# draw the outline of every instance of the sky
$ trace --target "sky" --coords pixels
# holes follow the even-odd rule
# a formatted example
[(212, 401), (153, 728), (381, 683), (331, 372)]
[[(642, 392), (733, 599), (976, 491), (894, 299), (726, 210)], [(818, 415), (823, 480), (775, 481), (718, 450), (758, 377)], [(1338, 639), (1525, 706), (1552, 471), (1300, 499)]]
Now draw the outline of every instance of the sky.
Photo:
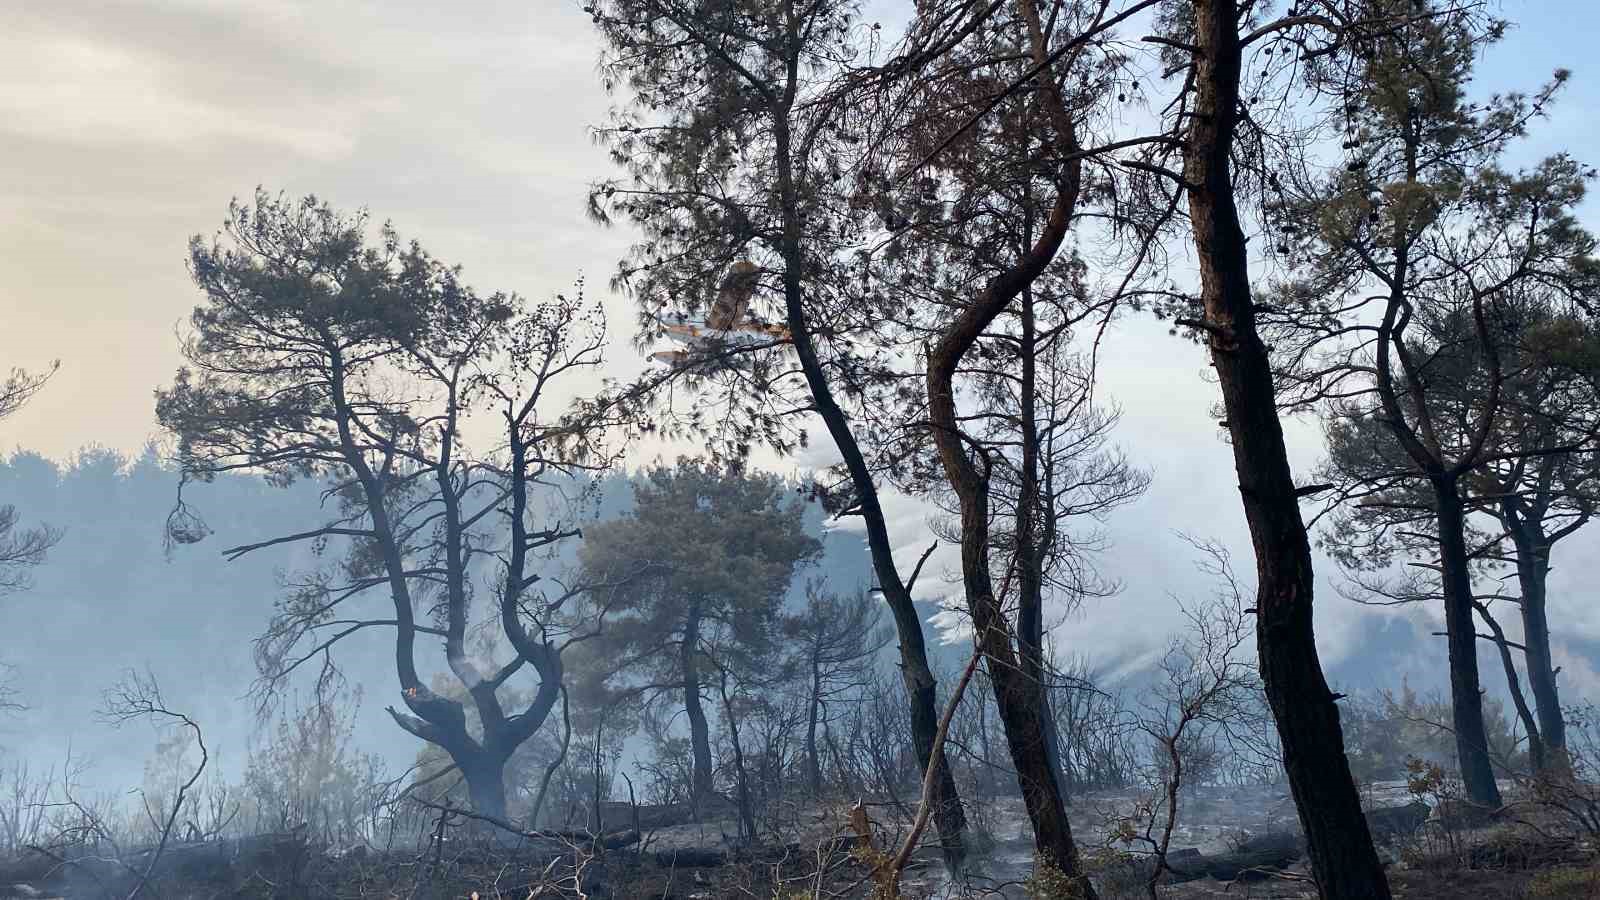
[[(0, 425), (0, 449), (26, 448), (60, 459), (91, 443), (133, 452), (155, 434), (152, 393), (179, 365), (177, 333), (199, 297), (184, 269), (188, 237), (216, 230), (231, 196), (248, 196), (257, 185), (294, 195), (314, 193), (342, 209), (366, 206), (442, 259), (461, 263), (472, 285), (539, 298), (567, 288), (581, 275), (607, 303), (618, 342), (610, 357), (613, 374), (630, 375), (643, 365), (627, 344), (632, 319), (627, 302), (605, 287), (630, 234), (594, 224), (582, 214), (585, 186), (611, 171), (588, 129), (604, 120), (610, 102), (596, 77), (598, 43), (579, 0), (474, 1), (469, 13), (452, 4), (409, 2), (105, 2), (0, 0), (0, 367), (43, 368), (59, 357), (62, 369), (30, 406)], [(1125, 584), (1123, 595), (1083, 611), (1056, 630), (1058, 644), (1128, 661), (1154, 653), (1178, 621), (1173, 595), (1196, 595), (1191, 554), (1174, 532), (1214, 538), (1231, 547), (1247, 574), (1249, 547), (1225, 446), (1210, 410), (1217, 397), (1200, 350), (1154, 322), (1132, 319), (1119, 326), (1104, 348), (1102, 393), (1125, 410), (1115, 440), (1156, 477), (1147, 497), (1115, 517), (1105, 568)], [(1527, 161), (1559, 147), (1588, 152), (1600, 114), (1600, 69), (1589, 65), (1600, 30), (1600, 8), (1574, 0), (1506, 1), (1502, 11), (1519, 25), (1479, 70), (1483, 89), (1532, 89), (1559, 65), (1575, 71), (1571, 86), (1525, 152)], [(1335, 597), (1332, 566), (1320, 565), (1318, 632), (1328, 664), (1348, 660), (1386, 627), (1383, 616)], [(1595, 540), (1559, 552), (1552, 590), (1556, 610), (1579, 636), (1600, 640), (1600, 612), (1580, 601)], [(926, 509), (899, 498), (891, 505), (894, 538), (912, 558), (927, 541)], [(1316, 463), (1319, 434), (1311, 423), (1290, 423), (1296, 470)], [(1568, 656), (1569, 676), (1593, 682), (1593, 661)], [(950, 571), (953, 553), (935, 561)]]

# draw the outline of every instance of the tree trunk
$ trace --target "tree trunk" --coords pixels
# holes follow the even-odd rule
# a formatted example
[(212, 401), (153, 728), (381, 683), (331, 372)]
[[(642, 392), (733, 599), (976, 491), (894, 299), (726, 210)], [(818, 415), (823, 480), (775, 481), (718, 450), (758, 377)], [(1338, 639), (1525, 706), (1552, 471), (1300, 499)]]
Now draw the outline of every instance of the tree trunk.
[(752, 798), (749, 790), (747, 774), (737, 719), (727, 687), (727, 674), (725, 670), (721, 673), (720, 692), (723, 703), (723, 712), (726, 719), (735, 765), (737, 799), (742, 835), (746, 842), (752, 845), (756, 843), (757, 833)]
[(1255, 327), (1246, 242), (1235, 205), (1230, 156), (1237, 125), (1242, 61), (1237, 0), (1194, 0), (1194, 97), (1183, 153), (1191, 221), (1200, 269), (1205, 331), (1224, 400), (1240, 491), (1257, 563), (1257, 639), (1261, 674), (1278, 728), (1287, 775), (1306, 837), (1313, 870), (1322, 898), (1386, 900), (1391, 894), (1365, 820), (1345, 752), (1338, 707), (1321, 669), (1313, 629), (1313, 573), (1310, 549), (1287, 456), (1268, 353)]
[(1546, 611), (1549, 562), (1548, 539), (1538, 530), (1513, 526), (1511, 530), (1517, 558), (1527, 675), (1545, 751), (1544, 763), (1559, 772), (1567, 768), (1564, 716), (1560, 704), (1550, 644), (1550, 635)]
[[(1080, 869), (1056, 766), (1049, 757), (1050, 743), (1036, 684), (1016, 668), (1016, 660), (1010, 657), (1010, 638), (1002, 629), (989, 628), (984, 630), (989, 637), (981, 641), (1008, 745), (1034, 833), (1036, 854), (1069, 878), (1079, 879)], [(1086, 900), (1094, 898), (1087, 879), (1081, 880)]]
[[(919, 646), (913, 662), (921, 662), (920, 671), (906, 664), (906, 649), (902, 643), (901, 669), (910, 704), (912, 738), (920, 772), (926, 773), (931, 763), (938, 729), (937, 684), (927, 663), (925, 649)], [(942, 753), (936, 765), (934, 789), (930, 798), (934, 808), (933, 816), (947, 868), (957, 872), (963, 864), (966, 856), (965, 835), (967, 821), (948, 755)], [(919, 643), (921, 625), (917, 625)]]
[[(1049, 764), (1056, 769), (1056, 779), (1065, 803), (1068, 796), (1068, 784), (1061, 764), (1059, 735), (1050, 707), (1048, 669), (1044, 656), (1043, 619), (1045, 551), (1057, 532), (1054, 501), (1041, 488), (1041, 466), (1051, 464), (1041, 461), (1041, 438), (1038, 419), (1037, 353), (1038, 347), (1033, 294), (1029, 287), (1023, 291), (1021, 310), (1021, 383), (1020, 387), (1022, 462), (1016, 517), (1016, 564), (1019, 590), (1018, 609), (1019, 648), (1025, 675), (1037, 685), (1037, 701), (1043, 721), (1044, 749)], [(1031, 220), (1024, 238), (1032, 240)]]
[(993, 790), (993, 775), (996, 770), (992, 748), (990, 742), (990, 731), (987, 716), (987, 700), (980, 697), (977, 702), (978, 722), (979, 762), (982, 764), (973, 768), (977, 769), (973, 774), (974, 789), (982, 792), (989, 792)]
[[(814, 344), (804, 303), (802, 272), (805, 262), (798, 197), (793, 175), (788, 109), (775, 110), (774, 125), (778, 187), (783, 210), (784, 230), (781, 241), (786, 319), (797, 356), (816, 409), (840, 453), (850, 475), (880, 591), (893, 616), (899, 641), (900, 669), (909, 705), (912, 737), (920, 771), (926, 773), (932, 759), (938, 723), (937, 685), (928, 661), (920, 616), (896, 565), (875, 482), (846, 415), (834, 397)], [(947, 756), (939, 757), (933, 791), (934, 820), (946, 866), (953, 873), (959, 871), (965, 857), (966, 817)]]
[[(465, 779), (473, 812), (507, 821), (507, 801), (504, 774), (504, 760), (493, 755), (481, 753), (451, 755)], [(471, 833), (499, 838), (514, 838), (509, 832), (481, 820), (473, 820), (467, 827)]]
[(1465, 539), (1464, 507), (1455, 478), (1435, 476), (1432, 481), (1435, 498), (1452, 699), (1452, 720), (1460, 770), (1467, 796), (1472, 803), (1491, 808), (1502, 806), (1489, 751), (1483, 709), (1477, 650), (1478, 641), (1474, 616), (1472, 579)]
[(709, 742), (709, 728), (702, 704), (701, 685), (698, 668), (698, 644), (701, 616), (697, 602), (692, 601), (686, 621), (681, 654), (685, 712), (690, 724), (693, 765), (691, 789), (691, 806), (698, 820), (701, 814), (702, 806), (713, 790), (713, 766)]
[[(1038, 682), (1024, 673), (1015, 652), (1013, 636), (991, 587), (988, 565), (986, 490), (967, 481), (958, 490), (962, 508), (963, 582), (979, 645), (984, 657), (1007, 743), (1034, 834), (1037, 858), (1079, 885), (1082, 898), (1093, 900), (1095, 895), (1086, 877), (1082, 877), (1058, 777), (1058, 769), (1050, 760)], [(936, 414), (936, 432), (947, 435), (938, 439), (943, 457), (952, 448), (960, 453), (958, 438), (938, 426), (944, 414)]]
[(813, 797), (820, 797), (822, 793), (822, 776), (817, 744), (817, 731), (820, 712), (821, 676), (818, 662), (813, 653), (811, 694), (809, 698), (808, 707), (807, 729), (805, 743), (807, 774)]
[(1064, 805), (1070, 806), (1072, 802), (1071, 784), (1066, 774), (1062, 759), (1059, 729), (1053, 715), (1053, 706), (1049, 695), (1048, 684), (1041, 690), (1038, 702), (1044, 735), (1046, 756), (1056, 773), (1058, 785)]
[(1527, 734), (1528, 752), (1535, 773), (1546, 771), (1548, 762), (1541, 729), (1534, 714), (1527, 705), (1510, 647), (1502, 629), (1484, 604), (1474, 601), (1474, 607), (1491, 632), (1501, 660), (1507, 682), (1508, 690), (1518, 716)]
[(962, 357), (1010, 300), (1042, 273), (1064, 239), (1077, 196), (1076, 170), (1064, 183), (1044, 235), (1018, 264), (997, 277), (961, 312), (929, 352), (927, 383), (930, 429), (946, 478), (959, 501), (964, 594), (976, 634), (976, 642), (984, 657), (1021, 791), (1034, 830), (1037, 859), (1072, 881), (1085, 900), (1094, 900), (1094, 890), (1080, 869), (1055, 767), (1048, 758), (1038, 680), (1026, 674), (1017, 653), (1016, 638), (994, 591), (989, 566), (988, 477), (979, 471), (964, 447), (955, 401), (953, 381)]

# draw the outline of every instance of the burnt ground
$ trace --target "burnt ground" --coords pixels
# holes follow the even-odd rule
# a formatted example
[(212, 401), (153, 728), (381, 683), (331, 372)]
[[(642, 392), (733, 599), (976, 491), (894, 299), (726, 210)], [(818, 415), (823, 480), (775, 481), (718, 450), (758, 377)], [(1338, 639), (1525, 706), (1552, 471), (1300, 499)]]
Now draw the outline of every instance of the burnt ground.
[[(166, 851), (143, 896), (176, 900), (232, 898), (339, 900), (363, 898), (515, 898), (710, 900), (714, 898), (868, 898), (870, 869), (845, 826), (845, 805), (793, 813), (782, 832), (793, 837), (786, 845), (739, 849), (726, 840), (731, 821), (681, 825), (665, 821), (643, 824), (638, 839), (597, 854), (572, 842), (541, 841), (514, 848), (493, 848), (464, 841), (405, 851), (321, 847), (292, 835), (269, 835), (235, 841), (175, 845)], [(1600, 898), (1600, 858), (1591, 842), (1556, 835), (1556, 823), (1526, 819), (1457, 827), (1432, 821), (1382, 844), (1395, 896), (1412, 900), (1569, 900)], [(1173, 844), (1174, 867), (1185, 881), (1159, 887), (1166, 900), (1221, 898), (1292, 900), (1315, 897), (1303, 856), (1285, 827), (1282, 799), (1268, 791), (1196, 793), (1188, 809), (1202, 824), (1181, 829)], [(977, 817), (979, 846), (967, 878), (952, 884), (931, 852), (918, 855), (904, 878), (905, 898), (1047, 899), (1028, 891), (1031, 850), (1016, 803), (987, 803)], [(148, 865), (148, 856), (113, 857), (79, 847), (34, 850), (0, 864), (0, 897), (8, 896), (4, 885), (19, 884), (10, 897), (125, 898)], [(1117, 795), (1087, 798), (1074, 806), (1074, 823), (1103, 900), (1145, 897), (1149, 862), (1106, 845), (1107, 829), (1123, 808)], [(878, 847), (893, 846), (903, 823), (885, 807), (872, 807)], [(1229, 859), (1263, 863), (1217, 867)]]
[[(415, 898), (419, 900), (482, 898), (656, 898), (663, 900), (705, 900), (742, 897), (811, 898), (818, 886), (825, 897), (867, 898), (866, 868), (843, 854), (827, 862), (819, 884), (816, 859), (798, 855), (751, 855), (716, 866), (669, 865), (648, 854), (615, 850), (573, 869), (571, 856), (555, 864), (539, 854), (460, 854), (436, 862), (410, 854), (371, 855), (364, 858), (312, 858), (300, 867), (257, 860), (245, 864), (216, 865), (171, 872), (151, 882), (145, 896), (178, 900), (221, 898)], [(1587, 900), (1600, 896), (1600, 868), (1591, 862), (1555, 864), (1532, 869), (1466, 869), (1393, 867), (1390, 874), (1395, 896), (1412, 900)], [(1299, 900), (1316, 896), (1299, 866), (1282, 873), (1229, 882), (1206, 880), (1161, 887), (1161, 897), (1170, 899), (1247, 898), (1254, 900)], [(47, 879), (33, 891), (12, 896), (83, 898), (125, 896), (128, 880), (71, 877)], [(913, 871), (907, 879), (906, 897), (1028, 897), (1023, 885), (970, 885), (965, 895), (944, 888), (930, 892)], [(1146, 896), (1140, 884), (1097, 878), (1104, 900), (1126, 900)]]

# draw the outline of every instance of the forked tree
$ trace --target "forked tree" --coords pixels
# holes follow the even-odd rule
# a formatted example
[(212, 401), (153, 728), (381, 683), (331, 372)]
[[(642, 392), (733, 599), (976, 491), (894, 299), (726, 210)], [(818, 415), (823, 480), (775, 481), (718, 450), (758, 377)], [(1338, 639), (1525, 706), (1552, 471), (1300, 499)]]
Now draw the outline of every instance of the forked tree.
[[(256, 649), (261, 689), (269, 695), (296, 669), (352, 635), (375, 629), (392, 630), (399, 705), (386, 707), (400, 729), (446, 752), (467, 781), (473, 807), (483, 816), (505, 818), (504, 766), (513, 752), (543, 726), (561, 692), (563, 647), (593, 632), (562, 617), (565, 604), (584, 585), (544, 590), (541, 552), (578, 533), (571, 522), (544, 516), (538, 486), (543, 479), (602, 467), (609, 461), (599, 444), (606, 404), (590, 406), (602, 416), (576, 419), (552, 412), (554, 393), (569, 377), (600, 365), (605, 320), (579, 297), (532, 304), (513, 294), (480, 295), (414, 242), (406, 245), (387, 224), (370, 240), (366, 214), (341, 215), (314, 197), (292, 200), (258, 191), (252, 204), (233, 203), (218, 237), (191, 241), (190, 270), (205, 299), (194, 311), (182, 349), (188, 363), (156, 398), (157, 418), (178, 443), (184, 477), (204, 480), (228, 472), (259, 473), (280, 486), (302, 477), (321, 481), (336, 511), (296, 533), (265, 536), (223, 551), (230, 559), (287, 543), (344, 547), (342, 558), (293, 577)], [(432, 692), (418, 672), (418, 639), (438, 641), (446, 665), (471, 702), (479, 728), (469, 730), (464, 702)], [(469, 627), (496, 628), (512, 649), (509, 660), (475, 658), (468, 650)], [(537, 681), (525, 706), (504, 707), (501, 689), (531, 671)], [(190, 542), (204, 533), (191, 527), (177, 536)], [(372, 600), (388, 605), (388, 613), (363, 608)]]
[[(1595, 438), (1600, 432), (1600, 333), (1593, 315), (1559, 315), (1537, 306), (1518, 320), (1500, 421), (1490, 460), (1467, 483), (1475, 507), (1495, 519), (1511, 548), (1497, 560), (1514, 568), (1518, 590), (1514, 605), (1522, 626), (1522, 654), (1535, 709), (1524, 727), (1538, 751), (1533, 760), (1536, 770), (1562, 772), (1568, 768), (1565, 713), (1561, 703), (1551, 639), (1548, 582), (1554, 547), (1590, 523), (1600, 502), (1600, 454), (1596, 453)], [(1528, 719), (1526, 707), (1519, 710)]]
[[(1420, 309), (1408, 324), (1407, 352), (1428, 361), (1407, 391), (1424, 395), (1407, 405), (1425, 410), (1441, 456), (1465, 458), (1480, 427), (1486, 382), (1498, 371), (1501, 384), (1496, 418), (1478, 464), (1457, 481), (1463, 510), (1462, 539), (1469, 576), (1469, 603), (1499, 655), (1512, 700), (1526, 732), (1530, 760), (1537, 771), (1563, 769), (1565, 729), (1553, 661), (1547, 590), (1553, 548), (1588, 524), (1596, 503), (1594, 444), (1600, 429), (1594, 324), (1576, 310), (1560, 311), (1538, 296), (1501, 295), (1486, 317), (1487, 329), (1481, 336), (1470, 309), (1436, 303)], [(1329, 453), (1323, 479), (1340, 487), (1325, 543), (1352, 576), (1353, 595), (1363, 603), (1445, 603), (1436, 496), (1426, 472), (1418, 467), (1377, 410), (1358, 397), (1334, 406), (1326, 420)], [(1497, 610), (1512, 606), (1523, 627), (1519, 641), (1507, 638)], [(1494, 342), (1494, 367), (1481, 349), (1484, 336)], [(1526, 670), (1528, 692), (1524, 693), (1517, 656)], [(1405, 575), (1394, 575), (1394, 566), (1403, 558)]]
[[(1106, 161), (1108, 143), (1123, 147), (1170, 140), (1163, 135), (1108, 138), (1089, 126), (1110, 109), (1128, 60), (1108, 45), (1115, 28), (1147, 4), (1033, 2), (974, 8), (957, 3), (924, 5), (899, 49), (902, 66), (862, 88), (879, 99), (868, 161), (885, 176), (858, 213), (864, 227), (875, 219), (887, 233), (862, 253), (862, 281), (887, 322), (882, 339), (893, 346), (924, 351), (887, 380), (902, 387), (875, 397), (891, 427), (874, 447), (875, 464), (903, 490), (933, 496), (956, 520), (944, 536), (953, 543), (979, 541), (989, 558), (991, 591), (982, 615), (1010, 629), (1022, 687), (1032, 691), (1044, 736), (1022, 742), (1063, 780), (1047, 688), (1050, 677), (1045, 651), (1046, 599), (1064, 609), (1114, 588), (1093, 573), (1092, 553), (1101, 543), (1091, 528), (1078, 532), (1080, 522), (1099, 517), (1142, 492), (1149, 479), (1103, 445), (1114, 418), (1093, 404), (1094, 355), (1082, 338), (1109, 324), (1119, 291), (1088, 285), (1089, 266), (1076, 247), (1102, 243), (1096, 262), (1134, 278), (1147, 267), (1155, 233), (1105, 200), (1124, 177)], [(954, 446), (971, 459), (978, 481), (951, 480), (947, 451)], [(948, 343), (952, 328), (983, 322), (959, 354)], [(973, 528), (973, 484), (985, 494), (986, 523)], [(1107, 230), (1079, 227), (1102, 218), (1113, 223)], [(1085, 182), (1092, 196), (1079, 211)], [(1076, 248), (1061, 250), (1070, 232)], [(966, 616), (976, 622), (969, 595)]]
[(1562, 71), (1532, 96), (1512, 92), (1475, 101), (1467, 91), (1477, 57), (1506, 27), (1464, 3), (1392, 1), (1370, 7), (1391, 21), (1390, 27), (1346, 30), (1342, 44), (1307, 69), (1312, 85), (1335, 98), (1343, 150), (1323, 165), (1285, 166), (1271, 215), (1282, 234), (1278, 248), (1294, 268), (1268, 314), (1290, 399), (1311, 398), (1339, 419), (1369, 418), (1394, 444), (1377, 469), (1343, 468), (1346, 495), (1364, 496), (1366, 519), (1383, 518), (1383, 489), (1409, 490), (1432, 511), (1420, 528), (1433, 536), (1423, 562), (1432, 566), (1444, 610), (1453, 698), (1452, 726), (1468, 798), (1487, 807), (1500, 805), (1483, 719), (1469, 528), (1471, 505), (1466, 482), (1474, 471), (1522, 454), (1496, 441), (1507, 410), (1507, 386), (1519, 359), (1503, 356), (1502, 333), (1534, 299), (1562, 315), (1581, 308), (1596, 285), (1592, 239), (1572, 214), (1590, 172), (1567, 156), (1554, 156), (1524, 171), (1508, 171), (1501, 161), (1511, 145), (1543, 111), (1566, 76)]
[[(933, 446), (934, 469), (958, 512), (962, 591), (1033, 830), (1039, 862), (1092, 897), (1093, 889), (1083, 877), (1066, 811), (1052, 717), (1048, 712), (1043, 644), (1044, 562), (1059, 508), (1044, 506), (1035, 299), (1056, 298), (1060, 330), (1092, 315), (1094, 306), (1060, 287), (1072, 279), (1046, 276), (1053, 269), (1071, 271), (1071, 257), (1058, 259), (1084, 204), (1087, 160), (1107, 153), (1112, 142), (1093, 135), (1087, 125), (1104, 95), (1104, 73), (1117, 67), (1118, 57), (1101, 49), (1118, 25), (1139, 12), (1141, 4), (1019, 2), (978, 10), (925, 6), (912, 30), (920, 52), (902, 91), (909, 114), (888, 117), (900, 138), (885, 140), (884, 169), (903, 196), (906, 214), (890, 216), (884, 251), (892, 275), (876, 285), (886, 293), (907, 286), (937, 298), (931, 315), (918, 316), (912, 303), (905, 316), (924, 339), (923, 397), (905, 428)], [(1007, 502), (1008, 534), (1017, 552), (1003, 563), (1001, 583), (994, 578), (993, 502)], [(965, 44), (928, 53), (929, 37), (952, 27), (971, 36)], [(1016, 616), (1007, 610), (1009, 575), (1017, 575)], [(1070, 402), (1055, 411), (1055, 424), (1068, 427), (1074, 410)], [(993, 443), (986, 431), (1009, 424), (1014, 436)], [(1008, 470), (1009, 496), (996, 490), (995, 472)], [(1012, 359), (1020, 365), (1019, 381), (998, 376)], [(963, 403), (970, 385), (990, 403)], [(1120, 146), (1167, 140), (1159, 136), (1113, 142)], [(1011, 460), (997, 446), (1012, 443), (1021, 449)]]

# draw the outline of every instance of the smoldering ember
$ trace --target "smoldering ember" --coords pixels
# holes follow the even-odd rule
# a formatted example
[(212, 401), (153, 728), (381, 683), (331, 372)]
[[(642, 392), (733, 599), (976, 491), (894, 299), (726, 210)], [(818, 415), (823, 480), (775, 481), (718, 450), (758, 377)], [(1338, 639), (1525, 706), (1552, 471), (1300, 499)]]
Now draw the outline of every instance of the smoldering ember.
[(1577, 0), (563, 0), (466, 3), (13, 3), (0, 30), (0, 432), (0, 898), (977, 900), (1600, 899), (1600, 568), (1600, 273), (1594, 203), (1599, 9)]

